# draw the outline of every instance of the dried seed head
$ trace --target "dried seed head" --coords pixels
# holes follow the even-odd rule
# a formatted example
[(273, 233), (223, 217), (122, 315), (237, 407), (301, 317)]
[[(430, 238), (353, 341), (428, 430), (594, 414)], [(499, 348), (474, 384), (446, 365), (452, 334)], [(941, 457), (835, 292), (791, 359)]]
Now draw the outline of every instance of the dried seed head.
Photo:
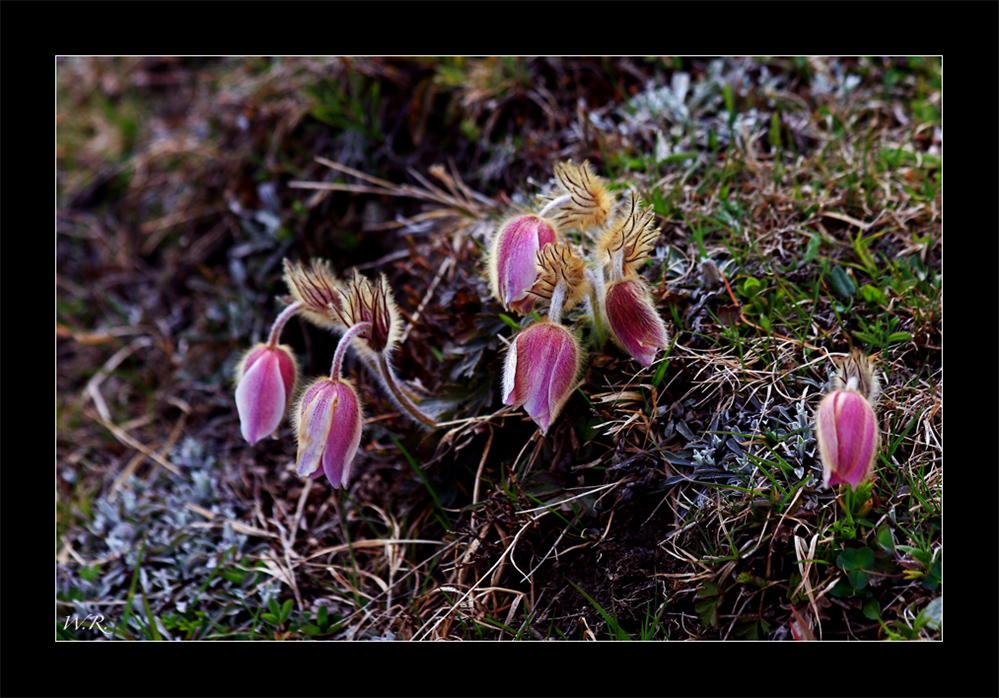
[(563, 205), (556, 218), (562, 224), (576, 227), (583, 231), (603, 225), (610, 214), (614, 201), (613, 197), (606, 187), (604, 180), (596, 175), (588, 161), (584, 161), (580, 167), (570, 161), (555, 164), (555, 174), (560, 190), (569, 197), (569, 202)]
[(292, 296), (304, 305), (299, 312), (308, 320), (317, 326), (327, 329), (345, 329), (347, 325), (344, 320), (343, 309), (344, 302), (341, 290), (342, 285), (333, 272), (330, 263), (325, 260), (311, 260), (307, 266), (297, 262), (293, 263), (284, 259), (284, 279)]
[(853, 390), (864, 396), (871, 405), (875, 405), (880, 392), (879, 380), (875, 374), (872, 363), (864, 352), (855, 347), (846, 358), (841, 361), (837, 372), (832, 379), (832, 387), (836, 390)]
[(384, 273), (373, 283), (367, 278), (355, 272), (350, 281), (345, 284), (343, 291), (343, 312), (344, 324), (349, 327), (364, 322), (371, 322), (371, 328), (358, 334), (358, 342), (362, 347), (375, 353), (383, 353), (393, 348), (399, 337), (401, 321), (387, 280)]
[(533, 295), (551, 301), (560, 285), (562, 285), (562, 299), (561, 311), (567, 310), (584, 298), (590, 292), (590, 285), (585, 273), (585, 260), (565, 242), (546, 244), (537, 254), (537, 264), (541, 271), (540, 276), (531, 291)]
[(655, 215), (653, 205), (642, 210), (637, 192), (632, 189), (627, 205), (610, 226), (606, 228), (597, 243), (600, 257), (609, 273), (610, 280), (614, 281), (637, 272), (639, 264), (649, 256), (660, 233), (660, 229), (654, 226)]

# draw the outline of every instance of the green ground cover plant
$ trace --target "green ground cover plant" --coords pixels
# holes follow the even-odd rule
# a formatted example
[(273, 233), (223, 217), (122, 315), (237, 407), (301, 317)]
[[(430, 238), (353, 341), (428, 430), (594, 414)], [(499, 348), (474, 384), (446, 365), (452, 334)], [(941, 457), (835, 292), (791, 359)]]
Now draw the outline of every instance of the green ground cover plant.
[[(313, 59), (69, 58), (57, 63), (57, 635), (58, 639), (942, 640), (942, 477), (941, 66), (939, 58), (370, 58)], [(577, 217), (550, 260), (552, 283), (528, 304), (490, 278), (487, 261), (504, 224), (552, 214), (569, 163), (588, 164), (620, 207), (633, 200), (641, 253), (614, 267), (615, 239), (591, 237)], [(234, 378), (253, 369), (246, 352), (259, 346), (345, 399), (340, 377), (363, 405), (362, 433), (346, 471), (297, 466), (298, 422), (263, 418), (248, 432)], [(815, 417), (824, 397), (846, 387), (850, 357), (870, 357), (874, 394), (863, 393), (877, 426), (873, 467), (848, 486), (824, 469)], [(335, 278), (367, 285), (348, 298), (369, 299), (390, 287), (394, 319), (381, 335), (372, 314), (340, 314), (333, 330), (283, 310), (303, 297), (287, 280), (319, 258)], [(508, 377), (510, 346), (540, 325), (578, 352), (578, 369), (541, 416)], [(588, 267), (590, 287), (627, 285), (637, 313), (660, 318), (652, 352), (628, 340), (629, 328), (601, 319), (601, 293), (583, 294), (551, 314), (559, 281), (572, 277), (574, 248)], [(362, 321), (354, 336), (370, 344), (336, 353), (342, 332)], [(265, 347), (279, 315), (281, 350)], [(295, 389), (279, 390), (293, 413)]]

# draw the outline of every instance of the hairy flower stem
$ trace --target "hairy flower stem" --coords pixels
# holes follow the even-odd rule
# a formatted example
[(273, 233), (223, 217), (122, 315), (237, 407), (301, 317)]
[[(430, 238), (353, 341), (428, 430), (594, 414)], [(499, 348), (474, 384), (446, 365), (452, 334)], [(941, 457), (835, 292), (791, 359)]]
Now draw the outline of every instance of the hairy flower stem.
[(548, 312), (548, 320), (555, 324), (561, 324), (561, 317), (563, 308), (565, 301), (567, 288), (565, 281), (560, 281), (553, 289)]
[(598, 346), (602, 347), (605, 343), (607, 338), (607, 327), (606, 310), (604, 305), (605, 295), (604, 281), (602, 272), (587, 268), (586, 275), (590, 282), (589, 306), (592, 316), (592, 322)]
[(430, 429), (436, 429), (439, 425), (430, 417), (417, 408), (401, 388), (384, 352), (378, 352), (377, 357), (377, 364), (378, 372), (384, 383), (391, 393), (397, 404), (414, 419)]
[(557, 209), (570, 202), (572, 198), (571, 195), (566, 194), (558, 197), (549, 202), (537, 215), (542, 218), (545, 218)]
[(372, 322), (361, 322), (352, 326), (344, 333), (339, 342), (335, 353), (331, 368), (330, 375), (331, 380), (340, 381), (342, 377), (342, 365), (344, 356), (347, 348), (354, 337), (360, 333), (371, 328)]
[(268, 344), (268, 348), (273, 350), (277, 345), (278, 339), (285, 325), (290, 318), (304, 306), (304, 302), (296, 301), (285, 308), (276, 319), (272, 327), (269, 337)]

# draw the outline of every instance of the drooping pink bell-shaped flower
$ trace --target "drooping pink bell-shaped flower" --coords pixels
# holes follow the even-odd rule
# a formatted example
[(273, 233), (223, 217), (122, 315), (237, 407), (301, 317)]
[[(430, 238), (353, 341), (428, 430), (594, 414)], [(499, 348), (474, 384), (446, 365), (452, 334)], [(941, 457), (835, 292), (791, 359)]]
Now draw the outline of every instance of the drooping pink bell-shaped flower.
[(519, 334), (509, 348), (504, 366), (503, 385), (503, 400), (506, 405), (523, 406), (544, 434), (561, 410), (575, 386), (581, 360), (581, 349), (574, 335), (563, 326), (546, 321), (541, 321), (533, 324)]
[(323, 377), (313, 382), (304, 392), (295, 412), (298, 435), (297, 470), (299, 475), (318, 477), (324, 473), (334, 489), (347, 484), (353, 460), (360, 442), (363, 420), (361, 404), (355, 389), (346, 381)]
[(272, 346), (261, 343), (251, 348), (244, 356), (236, 369), (237, 383), (235, 397), (242, 435), (251, 445), (275, 432), (286, 411), (297, 381), (298, 367), (291, 349), (285, 345)]
[(876, 416), (871, 404), (863, 395), (853, 390), (833, 390), (824, 396), (819, 405), (816, 415), (816, 435), (823, 468), (823, 485), (834, 486), (845, 483), (855, 488), (869, 476), (874, 459), (878, 450), (880, 437)]
[(489, 259), (489, 273), (493, 293), (505, 307), (511, 308), (522, 314), (529, 314), (533, 307), (534, 299), (529, 293), (538, 278), (540, 271), (537, 265), (537, 252), (547, 244), (557, 242), (558, 234), (554, 225), (550, 220), (534, 215), (522, 215), (505, 222), (493, 238)]
[(634, 278), (625, 278), (610, 285), (606, 291), (605, 302), (607, 319), (615, 339), (620, 346), (637, 361), (648, 368), (654, 360), (658, 349), (667, 347), (669, 342), (668, 334), (664, 323), (652, 302), (647, 286), (643, 280)]

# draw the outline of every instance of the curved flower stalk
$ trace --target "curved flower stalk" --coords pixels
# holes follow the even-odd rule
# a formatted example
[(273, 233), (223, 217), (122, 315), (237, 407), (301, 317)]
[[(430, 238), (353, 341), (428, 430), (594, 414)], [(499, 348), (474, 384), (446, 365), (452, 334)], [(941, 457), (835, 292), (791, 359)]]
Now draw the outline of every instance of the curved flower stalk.
[(880, 446), (880, 435), (873, 402), (878, 392), (878, 382), (868, 359), (860, 350), (854, 349), (842, 363), (832, 382), (833, 388), (820, 402), (815, 416), (816, 436), (823, 468), (823, 485), (828, 487), (845, 484), (855, 489), (869, 478), (873, 463)]
[(366, 364), (379, 379), (395, 403), (412, 419), (429, 428), (436, 428), (437, 422), (418, 408), (402, 388), (389, 360), (392, 351), (399, 341), (401, 321), (389, 284), (383, 273), (375, 282), (355, 272), (348, 281), (337, 280), (326, 260), (313, 261), (307, 266), (285, 260), (285, 280), (293, 297), (303, 304), (303, 315), (318, 326), (329, 329), (347, 330), (360, 324), (364, 327), (352, 336), (352, 341)]
[(493, 295), (506, 307), (525, 315), (532, 311), (534, 300), (529, 294), (538, 277), (539, 271), (536, 264), (537, 253), (547, 244), (558, 242), (559, 236), (555, 223), (539, 215), (522, 215), (510, 219), (501, 225), (492, 240), (488, 261), (489, 278)]
[(298, 475), (317, 477), (325, 475), (334, 489), (347, 484), (362, 432), (363, 416), (360, 400), (354, 387), (342, 378), (342, 363), (346, 348), (355, 337), (371, 329), (370, 323), (362, 322), (351, 327), (341, 338), (334, 357), (329, 376), (316, 379), (304, 391), (295, 412), (298, 447), (296, 467)]
[(259, 343), (245, 353), (235, 369), (236, 383), (235, 399), (242, 437), (252, 444), (274, 433), (280, 424), (286, 412), (298, 380), (298, 365), (290, 346), (276, 344), (280, 333), (289, 318), (301, 309), (300, 303), (294, 303), (280, 313), (273, 326), (267, 343)]
[(370, 323), (357, 337), (357, 346), (370, 354), (375, 354), (389, 350), (398, 342), (401, 321), (387, 280), (383, 274), (373, 283), (367, 278), (355, 272), (349, 281), (337, 280), (327, 260), (312, 260), (308, 266), (284, 260), (284, 278), (293, 297), (302, 304), (302, 315), (319, 327), (344, 331), (359, 323)]

